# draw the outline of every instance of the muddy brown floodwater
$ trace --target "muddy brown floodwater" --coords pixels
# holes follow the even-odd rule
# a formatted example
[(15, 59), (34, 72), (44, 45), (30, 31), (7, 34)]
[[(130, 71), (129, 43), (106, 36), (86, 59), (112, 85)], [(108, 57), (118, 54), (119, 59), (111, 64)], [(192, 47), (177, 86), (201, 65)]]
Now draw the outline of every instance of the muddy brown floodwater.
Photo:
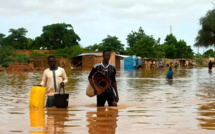
[(48, 108), (40, 109), (29, 109), (28, 105), (31, 87), (40, 83), (42, 76), (42, 72), (27, 73), (13, 74), (4, 72), (0, 72), (0, 133), (48, 133), (52, 134), (54, 133), (103, 134), (159, 134), (200, 134), (205, 133), (210, 134), (215, 134), (215, 71), (209, 74), (207, 68), (189, 69), (174, 70), (174, 81), (169, 81), (165, 80), (167, 69), (136, 70), (130, 71), (118, 71), (116, 76), (120, 100), (117, 107), (112, 107), (96, 108), (96, 97), (90, 98), (85, 95), (85, 91), (88, 84), (88, 78), (89, 71), (67, 71), (69, 82), (64, 89), (70, 94), (69, 103), (69, 107), (66, 109)]

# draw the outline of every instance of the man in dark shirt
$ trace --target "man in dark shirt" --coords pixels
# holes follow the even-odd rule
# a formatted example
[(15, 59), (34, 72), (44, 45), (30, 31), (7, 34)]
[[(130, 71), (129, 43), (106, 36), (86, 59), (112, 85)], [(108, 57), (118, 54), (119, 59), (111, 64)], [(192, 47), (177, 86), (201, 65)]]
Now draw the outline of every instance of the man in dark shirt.
[[(97, 94), (97, 92), (93, 84), (92, 80), (92, 76), (93, 76), (95, 72), (99, 71), (103, 73), (104, 75), (110, 79), (111, 83), (112, 84), (108, 87), (107, 87), (105, 91), (99, 95), (97, 95), (97, 106), (104, 106), (106, 101), (108, 101), (108, 105), (111, 106), (117, 106), (117, 101), (118, 103), (119, 99), (117, 88), (116, 79), (115, 80), (116, 71), (115, 67), (111, 64), (109, 63), (111, 52), (109, 51), (103, 51), (103, 60), (102, 62), (95, 65), (91, 71), (88, 78), (90, 83), (92, 86), (94, 90), (94, 93)], [(115, 94), (114, 92), (115, 90)]]
[(209, 68), (208, 72), (211, 73), (212, 71), (213, 62), (212, 64), (211, 60), (208, 64), (208, 68)]

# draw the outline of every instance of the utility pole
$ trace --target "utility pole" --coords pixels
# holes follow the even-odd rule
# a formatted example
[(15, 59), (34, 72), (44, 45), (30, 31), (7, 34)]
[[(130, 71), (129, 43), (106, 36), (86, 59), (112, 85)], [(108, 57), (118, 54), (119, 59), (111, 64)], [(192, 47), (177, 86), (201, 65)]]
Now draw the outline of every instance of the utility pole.
[(199, 53), (199, 45), (198, 47), (198, 55)]
[(172, 34), (172, 26), (170, 24), (170, 34)]

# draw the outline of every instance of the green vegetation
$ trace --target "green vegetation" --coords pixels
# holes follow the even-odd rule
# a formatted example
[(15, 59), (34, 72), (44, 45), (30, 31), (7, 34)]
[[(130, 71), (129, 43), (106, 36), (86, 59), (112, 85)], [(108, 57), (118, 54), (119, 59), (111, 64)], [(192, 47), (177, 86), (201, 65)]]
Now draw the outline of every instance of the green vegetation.
[(41, 47), (46, 48), (49, 50), (63, 49), (63, 48), (67, 47), (71, 47), (80, 44), (77, 42), (81, 40), (79, 36), (77, 35), (73, 29), (72, 25), (70, 24), (61, 23), (57, 23), (57, 24), (48, 25), (43, 27), (43, 32), (40, 36), (36, 37), (35, 41), (32, 44), (32, 48), (37, 49), (38, 49)]
[(36, 57), (37, 56), (45, 56), (45, 54), (44, 53), (40, 53), (36, 50), (35, 49), (32, 53), (31, 52), (32, 56)]
[(212, 50), (214, 49), (210, 49), (205, 52), (203, 54), (204, 57), (215, 57), (215, 51)]
[(84, 48), (83, 48), (78, 45), (72, 47), (68, 47), (61, 49), (56, 50), (54, 54), (52, 55), (55, 56), (62, 56), (66, 58), (70, 58), (78, 55), (83, 52), (85, 52)]
[(101, 41), (103, 42), (99, 44), (97, 44), (91, 45), (85, 48), (86, 51), (103, 51), (108, 49), (116, 52), (120, 52), (124, 51), (124, 44), (120, 43), (122, 42), (118, 40), (118, 37), (114, 36), (107, 35), (107, 37)]
[(200, 54), (196, 54), (195, 56), (196, 64), (199, 65), (203, 65), (203, 55)]
[(6, 38), (5, 35), (0, 33), (0, 45), (5, 46), (11, 46), (16, 49), (28, 49), (30, 44), (32, 40), (26, 37), (25, 38), (27, 31), (25, 28), (20, 28), (16, 29), (10, 29), (9, 32), (10, 33)]
[(212, 8), (214, 9), (208, 11), (205, 16), (200, 18), (200, 22), (201, 28), (198, 33), (198, 37), (197, 35), (196, 40), (195, 46), (205, 47), (214, 46), (215, 44), (215, 8)]
[(15, 62), (16, 61), (23, 63), (27, 63), (33, 60), (28, 56), (23, 54), (17, 54), (13, 51), (14, 49), (13, 47), (9, 46), (1, 46), (0, 49), (0, 66), (4, 67), (8, 67), (9, 65), (10, 64)]
[[(141, 27), (136, 31), (132, 31), (128, 34), (126, 39), (128, 47), (125, 50), (124, 47), (125, 45), (121, 43), (117, 36), (112, 36), (108, 34), (106, 38), (102, 39), (100, 43), (88, 46), (84, 48), (80, 46), (79, 41), (81, 40), (79, 36), (75, 32), (71, 24), (60, 23), (53, 24), (44, 26), (42, 30), (42, 34), (34, 39), (27, 38), (25, 33), (29, 32), (24, 28), (12, 29), (9, 30), (10, 35), (6, 36), (2, 33), (0, 33), (0, 46), (11, 46), (15, 49), (35, 49), (32, 53), (33, 56), (50, 56), (43, 53), (39, 53), (39, 49), (51, 50), (55, 50), (54, 56), (62, 56), (68, 58), (73, 57), (83, 52), (96, 51), (101, 51), (109, 49), (118, 53), (128, 55), (135, 55), (143, 57), (154, 58), (193, 58), (194, 54), (190, 46), (188, 46), (184, 40), (177, 40), (175, 36), (172, 34), (167, 35), (163, 44), (160, 44), (160, 38), (156, 39), (151, 35), (147, 35)], [(5, 58), (8, 62), (12, 62), (13, 60)]]

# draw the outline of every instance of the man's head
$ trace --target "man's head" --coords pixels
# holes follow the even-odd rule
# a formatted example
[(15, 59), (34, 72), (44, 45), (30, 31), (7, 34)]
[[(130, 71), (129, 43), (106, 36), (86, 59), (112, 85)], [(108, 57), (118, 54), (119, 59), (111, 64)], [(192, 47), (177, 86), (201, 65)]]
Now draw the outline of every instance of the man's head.
[(55, 57), (53, 56), (49, 56), (48, 59), (48, 63), (50, 67), (51, 68), (55, 67), (55, 62), (56, 64)]
[(169, 70), (172, 70), (172, 67), (170, 67)]
[(103, 51), (103, 60), (105, 61), (109, 61), (110, 59), (111, 51), (110, 50), (107, 50)]

